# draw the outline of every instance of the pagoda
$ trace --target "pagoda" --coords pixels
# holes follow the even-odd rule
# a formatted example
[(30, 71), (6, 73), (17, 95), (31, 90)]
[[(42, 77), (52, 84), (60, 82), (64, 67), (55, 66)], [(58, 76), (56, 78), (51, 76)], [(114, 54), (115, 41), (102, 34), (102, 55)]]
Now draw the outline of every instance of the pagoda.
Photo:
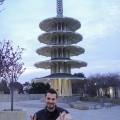
[(35, 63), (34, 66), (38, 68), (49, 69), (50, 69), (51, 73), (50, 75), (43, 77), (34, 79), (34, 82), (49, 82), (51, 86), (51, 88), (53, 88), (57, 91), (59, 96), (72, 96), (72, 82), (82, 80), (83, 78), (76, 76), (71, 74), (71, 69), (85, 67), (87, 66), (87, 63), (83, 61), (75, 60), (71, 59), (72, 56), (77, 56), (84, 53), (85, 52), (84, 48), (83, 48), (79, 46), (73, 45), (79, 42), (83, 39), (82, 35), (76, 32), (75, 31), (79, 29), (81, 27), (81, 23), (77, 20), (73, 18), (63, 16), (63, 5), (62, 0), (57, 0), (57, 16), (55, 17), (48, 18), (40, 22), (39, 26), (41, 30), (45, 31), (46, 32), (38, 36), (39, 43), (40, 42), (45, 44), (45, 46), (38, 48), (36, 51), (38, 54), (44, 56), (52, 58), (50, 60), (42, 61)]

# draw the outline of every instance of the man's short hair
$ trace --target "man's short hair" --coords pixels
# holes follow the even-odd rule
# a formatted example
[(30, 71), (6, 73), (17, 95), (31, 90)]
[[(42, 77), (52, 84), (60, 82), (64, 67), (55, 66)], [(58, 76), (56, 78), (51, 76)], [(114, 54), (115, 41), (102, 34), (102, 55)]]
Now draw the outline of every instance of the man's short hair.
[(56, 91), (52, 88), (50, 89), (46, 92), (45, 97), (47, 96), (47, 93), (56, 94), (56, 98), (58, 98), (58, 95)]

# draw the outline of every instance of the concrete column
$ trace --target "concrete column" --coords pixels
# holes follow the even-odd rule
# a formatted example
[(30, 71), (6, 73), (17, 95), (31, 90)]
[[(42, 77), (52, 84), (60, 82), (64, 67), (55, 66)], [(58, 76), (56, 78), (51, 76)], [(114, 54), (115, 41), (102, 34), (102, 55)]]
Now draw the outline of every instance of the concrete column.
[(71, 73), (71, 67), (70, 63), (68, 67), (69, 73)]
[(58, 86), (58, 80), (54, 80), (54, 88), (57, 92)]
[(61, 81), (62, 85), (62, 96), (65, 96), (65, 92), (64, 85), (64, 80)]
[(69, 64), (67, 64), (66, 69), (67, 73), (69, 73)]
[(67, 56), (69, 59), (69, 50), (67, 50)]
[(63, 35), (61, 35), (61, 43), (63, 43)]
[(61, 22), (61, 30), (63, 30), (62, 21)]
[(53, 53), (53, 57), (56, 57), (56, 50), (54, 48)]
[(72, 85), (71, 80), (68, 80), (68, 84), (69, 92), (69, 96), (72, 96)]
[(64, 73), (66, 73), (66, 62), (64, 62)]
[(70, 51), (68, 49), (68, 56), (70, 59)]
[(55, 23), (55, 30), (57, 30), (57, 23)]
[(66, 96), (69, 96), (69, 87), (68, 80), (66, 80)]
[(51, 75), (53, 72), (53, 64), (51, 64)]
[(53, 73), (56, 73), (56, 66), (54, 62), (53, 65)]
[(57, 23), (57, 32), (58, 30), (58, 21)]
[(64, 48), (64, 51), (65, 57), (69, 57), (67, 55), (67, 48)]
[(62, 63), (61, 70), (62, 68), (62, 73), (64, 73), (64, 63)]
[(49, 87), (54, 88), (54, 80), (49, 81), (51, 82), (51, 86)]
[(59, 57), (59, 49), (56, 49), (56, 57)]
[(60, 22), (60, 30), (62, 30), (62, 22)]
[(58, 45), (59, 41), (59, 36), (57, 36), (57, 41), (56, 41)]
[(55, 57), (54, 56), (54, 52), (52, 50), (51, 52), (51, 58)]
[[(67, 38), (65, 36), (64, 39), (65, 44), (69, 43), (68, 42)], [(66, 30), (66, 25), (65, 27), (65, 32)]]
[(65, 28), (66, 26), (66, 32), (67, 30), (67, 22), (66, 24)]
[(59, 79), (58, 82), (58, 95), (61, 96), (61, 79)]
[(66, 23), (64, 23), (64, 29), (66, 32)]
[(61, 48), (61, 57), (63, 57), (63, 48)]
[(67, 84), (67, 80), (65, 78), (64, 83), (64, 95), (67, 96), (67, 91), (68, 87)]
[(62, 22), (62, 30), (64, 30), (64, 22)]
[(56, 63), (56, 73), (58, 73), (58, 63)]
[(56, 63), (56, 73), (60, 73), (60, 63)]

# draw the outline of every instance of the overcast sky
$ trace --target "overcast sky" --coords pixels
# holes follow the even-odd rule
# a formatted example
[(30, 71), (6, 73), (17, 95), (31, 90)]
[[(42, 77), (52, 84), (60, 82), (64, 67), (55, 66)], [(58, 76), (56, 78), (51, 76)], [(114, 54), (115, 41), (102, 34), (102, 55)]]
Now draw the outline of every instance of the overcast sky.
[[(63, 0), (63, 15), (67, 17), (73, 17), (81, 22), (81, 29), (75, 31), (83, 35), (83, 40), (77, 44), (85, 49), (85, 53), (76, 57), (71, 58), (74, 59), (84, 61), (88, 63), (88, 66), (83, 68), (77, 69), (72, 70), (72, 74), (82, 72), (88, 77), (90, 74), (99, 73), (120, 72), (120, 0)], [(22, 61), (25, 63), (24, 67), (26, 67), (26, 71), (23, 73), (19, 79), (19, 82), (23, 83), (37, 77), (43, 77), (50, 74), (50, 70), (38, 69), (34, 67), (34, 63), (45, 60), (49, 60), (49, 57), (40, 56), (36, 53), (36, 49), (45, 45), (38, 41), (38, 36), (44, 32), (39, 29), (39, 23), (43, 20), (47, 18), (56, 16), (56, 0), (5, 0), (4, 4), (0, 6), (0, 9), (7, 8), (0, 13), (0, 40), (6, 39), (7, 40), (9, 39), (13, 41), (13, 45), (15, 49), (19, 46), (26, 49), (22, 57)]]

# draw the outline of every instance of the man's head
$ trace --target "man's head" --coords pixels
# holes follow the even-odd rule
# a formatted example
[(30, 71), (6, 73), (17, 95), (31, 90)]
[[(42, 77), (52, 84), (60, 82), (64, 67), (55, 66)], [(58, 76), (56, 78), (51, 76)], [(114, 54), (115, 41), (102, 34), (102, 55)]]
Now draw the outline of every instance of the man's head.
[(50, 89), (46, 92), (45, 96), (45, 100), (48, 111), (52, 112), (53, 111), (55, 110), (55, 106), (58, 100), (58, 96), (57, 92), (53, 89)]

